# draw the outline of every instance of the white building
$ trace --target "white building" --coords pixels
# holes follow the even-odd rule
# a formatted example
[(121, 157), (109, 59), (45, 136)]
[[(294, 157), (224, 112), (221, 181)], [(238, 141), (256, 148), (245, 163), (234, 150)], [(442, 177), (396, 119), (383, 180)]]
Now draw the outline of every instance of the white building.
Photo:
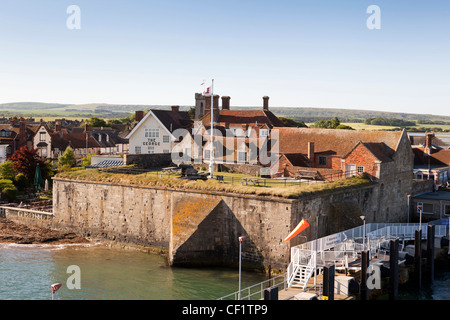
[(179, 138), (174, 135), (174, 131), (178, 129), (184, 129), (189, 133), (192, 129), (193, 122), (187, 113), (180, 111), (178, 106), (172, 106), (172, 110), (149, 110), (146, 114), (126, 137), (129, 141), (129, 154), (136, 154), (159, 153), (171, 153)]

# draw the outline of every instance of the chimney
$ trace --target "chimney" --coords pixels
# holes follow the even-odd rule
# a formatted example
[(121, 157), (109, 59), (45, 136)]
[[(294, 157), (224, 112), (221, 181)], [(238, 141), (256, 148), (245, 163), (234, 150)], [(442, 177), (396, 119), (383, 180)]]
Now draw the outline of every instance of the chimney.
[(24, 134), (25, 134), (26, 128), (26, 121), (24, 120), (20, 120), (19, 125), (19, 131), (21, 135)]
[(433, 134), (435, 133), (426, 133), (425, 144), (425, 150), (424, 150), (426, 154), (430, 155), (432, 152), (432, 140), (435, 135)]
[(219, 95), (214, 95), (213, 98), (213, 106), (214, 110), (218, 110), (219, 108)]
[(314, 162), (314, 142), (308, 142), (308, 159), (313, 162)]
[(269, 111), (269, 98), (268, 96), (264, 96), (263, 99), (263, 110), (265, 111)]
[(57, 132), (61, 131), (61, 122), (59, 121), (58, 120), (55, 124), (55, 131)]
[(136, 111), (135, 114), (135, 119), (138, 123), (139, 122), (143, 119), (144, 116), (144, 112), (142, 111)]
[(224, 96), (220, 97), (222, 98), (222, 110), (230, 110), (230, 97), (228, 96)]
[(179, 106), (177, 105), (173, 105), (175, 106), (171, 106), (171, 110), (177, 112), (179, 112)]

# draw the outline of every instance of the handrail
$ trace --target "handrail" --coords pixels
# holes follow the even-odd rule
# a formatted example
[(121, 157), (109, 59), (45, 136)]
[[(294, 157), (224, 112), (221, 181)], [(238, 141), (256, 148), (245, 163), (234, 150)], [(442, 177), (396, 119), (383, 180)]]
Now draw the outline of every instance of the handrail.
[[(222, 297), (216, 300), (227, 300), (231, 299), (236, 300), (242, 300), (263, 299), (264, 297), (264, 290), (268, 289), (272, 289), (281, 285), (285, 288), (281, 289), (287, 289), (286, 277), (286, 273), (278, 276), (261, 282), (256, 284), (237, 291)], [(255, 288), (260, 289), (253, 292), (251, 291)], [(277, 283), (280, 279), (281, 281)], [(272, 285), (269, 284), (272, 282)]]

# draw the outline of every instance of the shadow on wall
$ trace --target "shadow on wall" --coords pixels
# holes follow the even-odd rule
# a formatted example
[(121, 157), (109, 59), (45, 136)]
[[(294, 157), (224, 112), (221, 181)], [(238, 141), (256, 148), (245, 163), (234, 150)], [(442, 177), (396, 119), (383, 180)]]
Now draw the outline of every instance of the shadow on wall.
[(174, 249), (172, 259), (172, 265), (179, 267), (205, 267), (216, 266), (237, 267), (239, 263), (239, 237), (242, 236), (246, 237), (242, 247), (242, 268), (249, 270), (264, 270), (263, 264), (264, 260), (263, 256), (245, 229), (225, 202), (222, 199), (205, 217), (198, 225), (196, 229), (179, 247)]

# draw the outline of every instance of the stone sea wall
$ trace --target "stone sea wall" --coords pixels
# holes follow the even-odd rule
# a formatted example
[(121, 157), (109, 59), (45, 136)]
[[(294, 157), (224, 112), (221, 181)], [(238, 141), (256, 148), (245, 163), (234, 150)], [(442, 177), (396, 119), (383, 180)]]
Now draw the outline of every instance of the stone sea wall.
[[(379, 213), (379, 184), (307, 196), (293, 200), (289, 199), (225, 193), (188, 190), (174, 190), (162, 188), (67, 180), (55, 178), (53, 191), (54, 203), (54, 216), (53, 227), (93, 238), (106, 239), (167, 251), (171, 266), (204, 266), (219, 265), (237, 266), (239, 257), (239, 236), (247, 237), (242, 246), (242, 260), (244, 268), (261, 269), (285, 270), (289, 263), (291, 246), (362, 224), (359, 215), (366, 215), (366, 222), (381, 222), (379, 216), (383, 216), (383, 222), (397, 222), (402, 219), (398, 216), (391, 216), (389, 221), (384, 220), (385, 216)], [(310, 227), (288, 243), (283, 240), (303, 218), (310, 223)]]

